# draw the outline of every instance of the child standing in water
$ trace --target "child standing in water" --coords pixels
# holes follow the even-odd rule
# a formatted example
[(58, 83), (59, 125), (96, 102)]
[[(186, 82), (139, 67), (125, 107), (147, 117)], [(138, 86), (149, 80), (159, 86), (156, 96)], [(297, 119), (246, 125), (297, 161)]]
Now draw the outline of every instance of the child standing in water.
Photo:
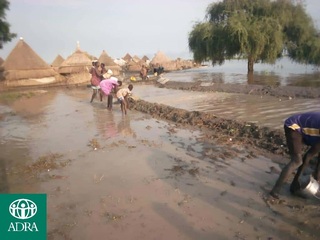
[(129, 88), (123, 88), (117, 91), (117, 95), (116, 93), (117, 98), (121, 105), (121, 109), (122, 113), (126, 115), (127, 113), (127, 109), (129, 104), (127, 99), (130, 94), (132, 93), (133, 85), (131, 84), (127, 87)]

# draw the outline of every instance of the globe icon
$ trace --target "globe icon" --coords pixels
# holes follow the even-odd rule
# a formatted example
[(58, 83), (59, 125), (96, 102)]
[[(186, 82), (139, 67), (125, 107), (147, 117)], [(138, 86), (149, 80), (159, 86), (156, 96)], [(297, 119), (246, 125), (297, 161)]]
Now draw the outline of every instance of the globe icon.
[(10, 204), (9, 209), (10, 214), (14, 217), (18, 219), (28, 219), (32, 217), (36, 214), (37, 210), (37, 205), (32, 201), (28, 199), (17, 199)]

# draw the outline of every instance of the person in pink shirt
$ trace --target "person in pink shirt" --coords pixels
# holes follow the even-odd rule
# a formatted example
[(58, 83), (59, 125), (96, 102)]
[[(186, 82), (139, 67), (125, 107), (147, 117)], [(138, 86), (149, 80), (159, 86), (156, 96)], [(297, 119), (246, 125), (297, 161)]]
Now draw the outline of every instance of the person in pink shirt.
[(117, 88), (121, 86), (122, 84), (122, 82), (120, 81), (118, 81), (118, 79), (114, 77), (109, 78), (111, 79), (105, 79), (100, 82), (100, 84), (101, 92), (108, 97), (107, 109), (112, 110), (113, 94), (115, 92), (117, 92)]

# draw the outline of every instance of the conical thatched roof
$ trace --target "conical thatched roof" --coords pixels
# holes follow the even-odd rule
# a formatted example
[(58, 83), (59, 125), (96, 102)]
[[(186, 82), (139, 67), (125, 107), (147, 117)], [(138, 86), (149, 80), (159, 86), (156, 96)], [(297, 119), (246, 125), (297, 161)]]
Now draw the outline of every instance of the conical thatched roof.
[(75, 52), (67, 58), (67, 59), (63, 61), (59, 68), (59, 73), (64, 74), (80, 73), (81, 72), (88, 71), (88, 70), (92, 65), (92, 61), (89, 57), (88, 54), (80, 50), (79, 46), (78, 46)]
[(17, 44), (8, 56), (2, 66), (4, 71), (4, 78), (7, 80), (14, 80), (35, 78), (35, 79), (39, 78), (43, 78), (50, 77), (57, 75), (57, 73), (37, 54), (21, 37)]
[(141, 60), (145, 61), (145, 62), (150, 59), (145, 55), (144, 55)]
[(161, 64), (171, 62), (172, 60), (163, 53), (164, 52), (158, 51), (154, 57), (151, 61), (152, 64)]
[(126, 61), (127, 62), (131, 61), (132, 59), (132, 57), (128, 52), (122, 59)]
[(54, 60), (51, 65), (53, 67), (59, 67), (65, 59), (59, 54), (58, 54)]
[(134, 62), (138, 63), (142, 60), (136, 55), (135, 54), (132, 58), (132, 59)]
[(105, 50), (103, 50), (98, 60), (100, 63), (104, 63), (106, 67), (107, 66), (113, 66), (117, 65), (111, 57), (107, 54)]

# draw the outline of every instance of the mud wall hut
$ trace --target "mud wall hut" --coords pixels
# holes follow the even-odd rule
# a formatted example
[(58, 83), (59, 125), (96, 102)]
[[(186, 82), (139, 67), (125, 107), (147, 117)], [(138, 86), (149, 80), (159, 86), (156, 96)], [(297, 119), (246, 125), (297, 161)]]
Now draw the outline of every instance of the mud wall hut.
[(58, 72), (58, 70), (60, 66), (63, 62), (65, 60), (59, 53), (51, 64), (51, 66), (52, 66), (54, 70)]
[(153, 58), (150, 63), (150, 67), (153, 68), (157, 68), (160, 66), (162, 66), (163, 67), (165, 71), (172, 71), (177, 70), (176, 62), (172, 60), (161, 51), (158, 51)]
[(34, 86), (39, 85), (54, 84), (63, 80), (53, 69), (53, 68), (46, 63), (24, 40), (25, 39), (21, 38), (16, 45), (10, 53), (2, 65), (1, 79), (4, 80), (6, 86), (10, 87), (19, 86)]
[(104, 63), (106, 68), (109, 69), (111, 69), (113, 71), (113, 75), (117, 76), (118, 74), (119, 76), (122, 69), (117, 63), (115, 63), (114, 59), (113, 59), (109, 56), (105, 50), (103, 50), (98, 60), (100, 63)]
[(89, 72), (90, 69), (92, 65), (92, 59), (89, 57), (90, 55), (80, 49), (79, 44), (78, 45), (74, 53), (72, 54), (63, 61), (58, 70), (59, 73), (67, 77), (67, 80), (68, 84), (73, 84), (88, 83), (90, 80), (91, 76)]

